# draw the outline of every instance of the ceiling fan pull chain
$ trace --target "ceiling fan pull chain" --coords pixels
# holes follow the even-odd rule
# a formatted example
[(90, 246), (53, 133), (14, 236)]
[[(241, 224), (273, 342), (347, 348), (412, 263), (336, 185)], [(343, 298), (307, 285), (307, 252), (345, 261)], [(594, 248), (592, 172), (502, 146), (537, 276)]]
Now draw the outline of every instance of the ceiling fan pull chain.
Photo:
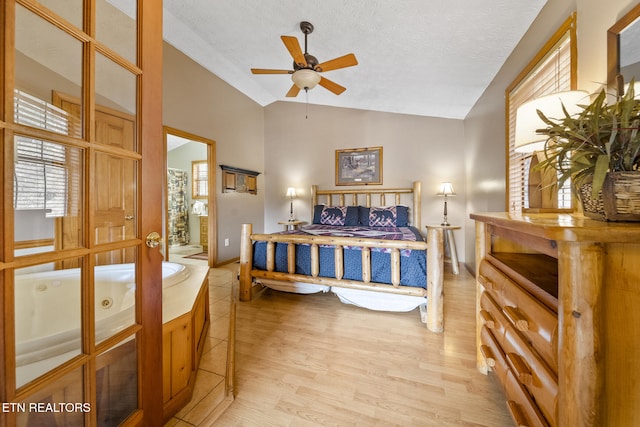
[(305, 119), (308, 119), (308, 107), (309, 103), (308, 98), (309, 94), (308, 93), (308, 89), (305, 89), (306, 102)]

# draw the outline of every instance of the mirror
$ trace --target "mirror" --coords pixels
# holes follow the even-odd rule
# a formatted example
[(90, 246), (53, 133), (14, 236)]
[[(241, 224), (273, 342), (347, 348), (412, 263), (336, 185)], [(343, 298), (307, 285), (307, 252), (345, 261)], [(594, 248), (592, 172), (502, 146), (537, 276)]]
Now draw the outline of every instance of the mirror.
[(617, 88), (617, 83), (618, 75), (622, 75), (624, 83), (628, 83), (632, 79), (640, 80), (640, 5), (637, 5), (625, 15), (608, 30), (607, 35), (607, 39), (608, 85), (612, 88)]

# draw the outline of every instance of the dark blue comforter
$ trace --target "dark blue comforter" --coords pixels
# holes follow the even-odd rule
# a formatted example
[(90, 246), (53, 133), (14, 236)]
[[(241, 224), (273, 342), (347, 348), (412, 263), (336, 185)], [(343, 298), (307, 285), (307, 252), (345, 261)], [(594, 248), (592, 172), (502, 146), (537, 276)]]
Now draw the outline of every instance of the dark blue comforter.
[[(379, 239), (422, 241), (423, 239), (418, 230), (413, 227), (364, 227), (309, 225), (298, 230), (283, 232), (278, 234), (305, 234), (367, 237)], [(401, 250), (400, 263), (401, 274), (400, 279), (400, 285), (426, 288), (426, 251), (416, 250)], [(391, 284), (391, 270), (390, 251), (381, 249), (371, 248), (371, 282)], [(361, 248), (350, 246), (344, 246), (344, 279), (362, 281), (362, 263)], [(319, 277), (335, 278), (334, 247), (322, 245), (319, 248)], [(311, 268), (310, 245), (299, 243), (296, 247), (296, 274), (311, 275)], [(275, 250), (275, 272), (287, 272), (287, 244), (277, 242)], [(253, 265), (255, 269), (266, 270), (266, 242), (255, 242), (254, 247)]]

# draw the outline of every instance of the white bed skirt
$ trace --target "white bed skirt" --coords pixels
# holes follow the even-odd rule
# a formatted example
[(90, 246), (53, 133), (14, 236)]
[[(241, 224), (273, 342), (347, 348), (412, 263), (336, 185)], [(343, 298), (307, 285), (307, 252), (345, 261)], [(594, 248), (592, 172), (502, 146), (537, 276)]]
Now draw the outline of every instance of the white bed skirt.
[(265, 279), (261, 279), (257, 282), (272, 289), (279, 291), (295, 293), (302, 294), (309, 294), (323, 292), (328, 292), (332, 288), (327, 285), (322, 285), (299, 282), (283, 282), (275, 280)]
[(331, 291), (335, 293), (343, 303), (354, 305), (372, 310), (385, 311), (406, 312), (411, 311), (420, 306), (426, 303), (427, 299), (424, 297), (386, 293), (337, 287), (332, 287)]
[(346, 288), (324, 285), (313, 284), (301, 282), (285, 282), (276, 280), (264, 279), (259, 279), (259, 283), (273, 290), (301, 294), (309, 294), (332, 291), (339, 298), (342, 303), (349, 304), (372, 310), (394, 312), (409, 312), (420, 306), (426, 306), (427, 298), (418, 296), (403, 295)]

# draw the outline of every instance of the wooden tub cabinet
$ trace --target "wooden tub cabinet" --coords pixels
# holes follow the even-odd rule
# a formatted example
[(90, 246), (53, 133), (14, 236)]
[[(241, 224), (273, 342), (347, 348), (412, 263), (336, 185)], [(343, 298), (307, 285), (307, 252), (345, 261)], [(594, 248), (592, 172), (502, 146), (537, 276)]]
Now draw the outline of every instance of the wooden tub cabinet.
[[(163, 346), (162, 350), (163, 366), (163, 416), (166, 422), (189, 402), (192, 396), (197, 372), (210, 321), (209, 310), (209, 286), (207, 271), (205, 267), (203, 276), (201, 271), (196, 283), (200, 285), (198, 288), (187, 290), (181, 295), (186, 299), (190, 299), (192, 304), (187, 312), (172, 319), (163, 321)], [(195, 293), (195, 298), (189, 295), (189, 293)]]
[(505, 392), (508, 407), (517, 425), (536, 426), (640, 426), (640, 345), (640, 225), (631, 223), (611, 223), (592, 220), (579, 215), (551, 214), (473, 213), (470, 217), (476, 221), (477, 365), (480, 372), (494, 372)]

